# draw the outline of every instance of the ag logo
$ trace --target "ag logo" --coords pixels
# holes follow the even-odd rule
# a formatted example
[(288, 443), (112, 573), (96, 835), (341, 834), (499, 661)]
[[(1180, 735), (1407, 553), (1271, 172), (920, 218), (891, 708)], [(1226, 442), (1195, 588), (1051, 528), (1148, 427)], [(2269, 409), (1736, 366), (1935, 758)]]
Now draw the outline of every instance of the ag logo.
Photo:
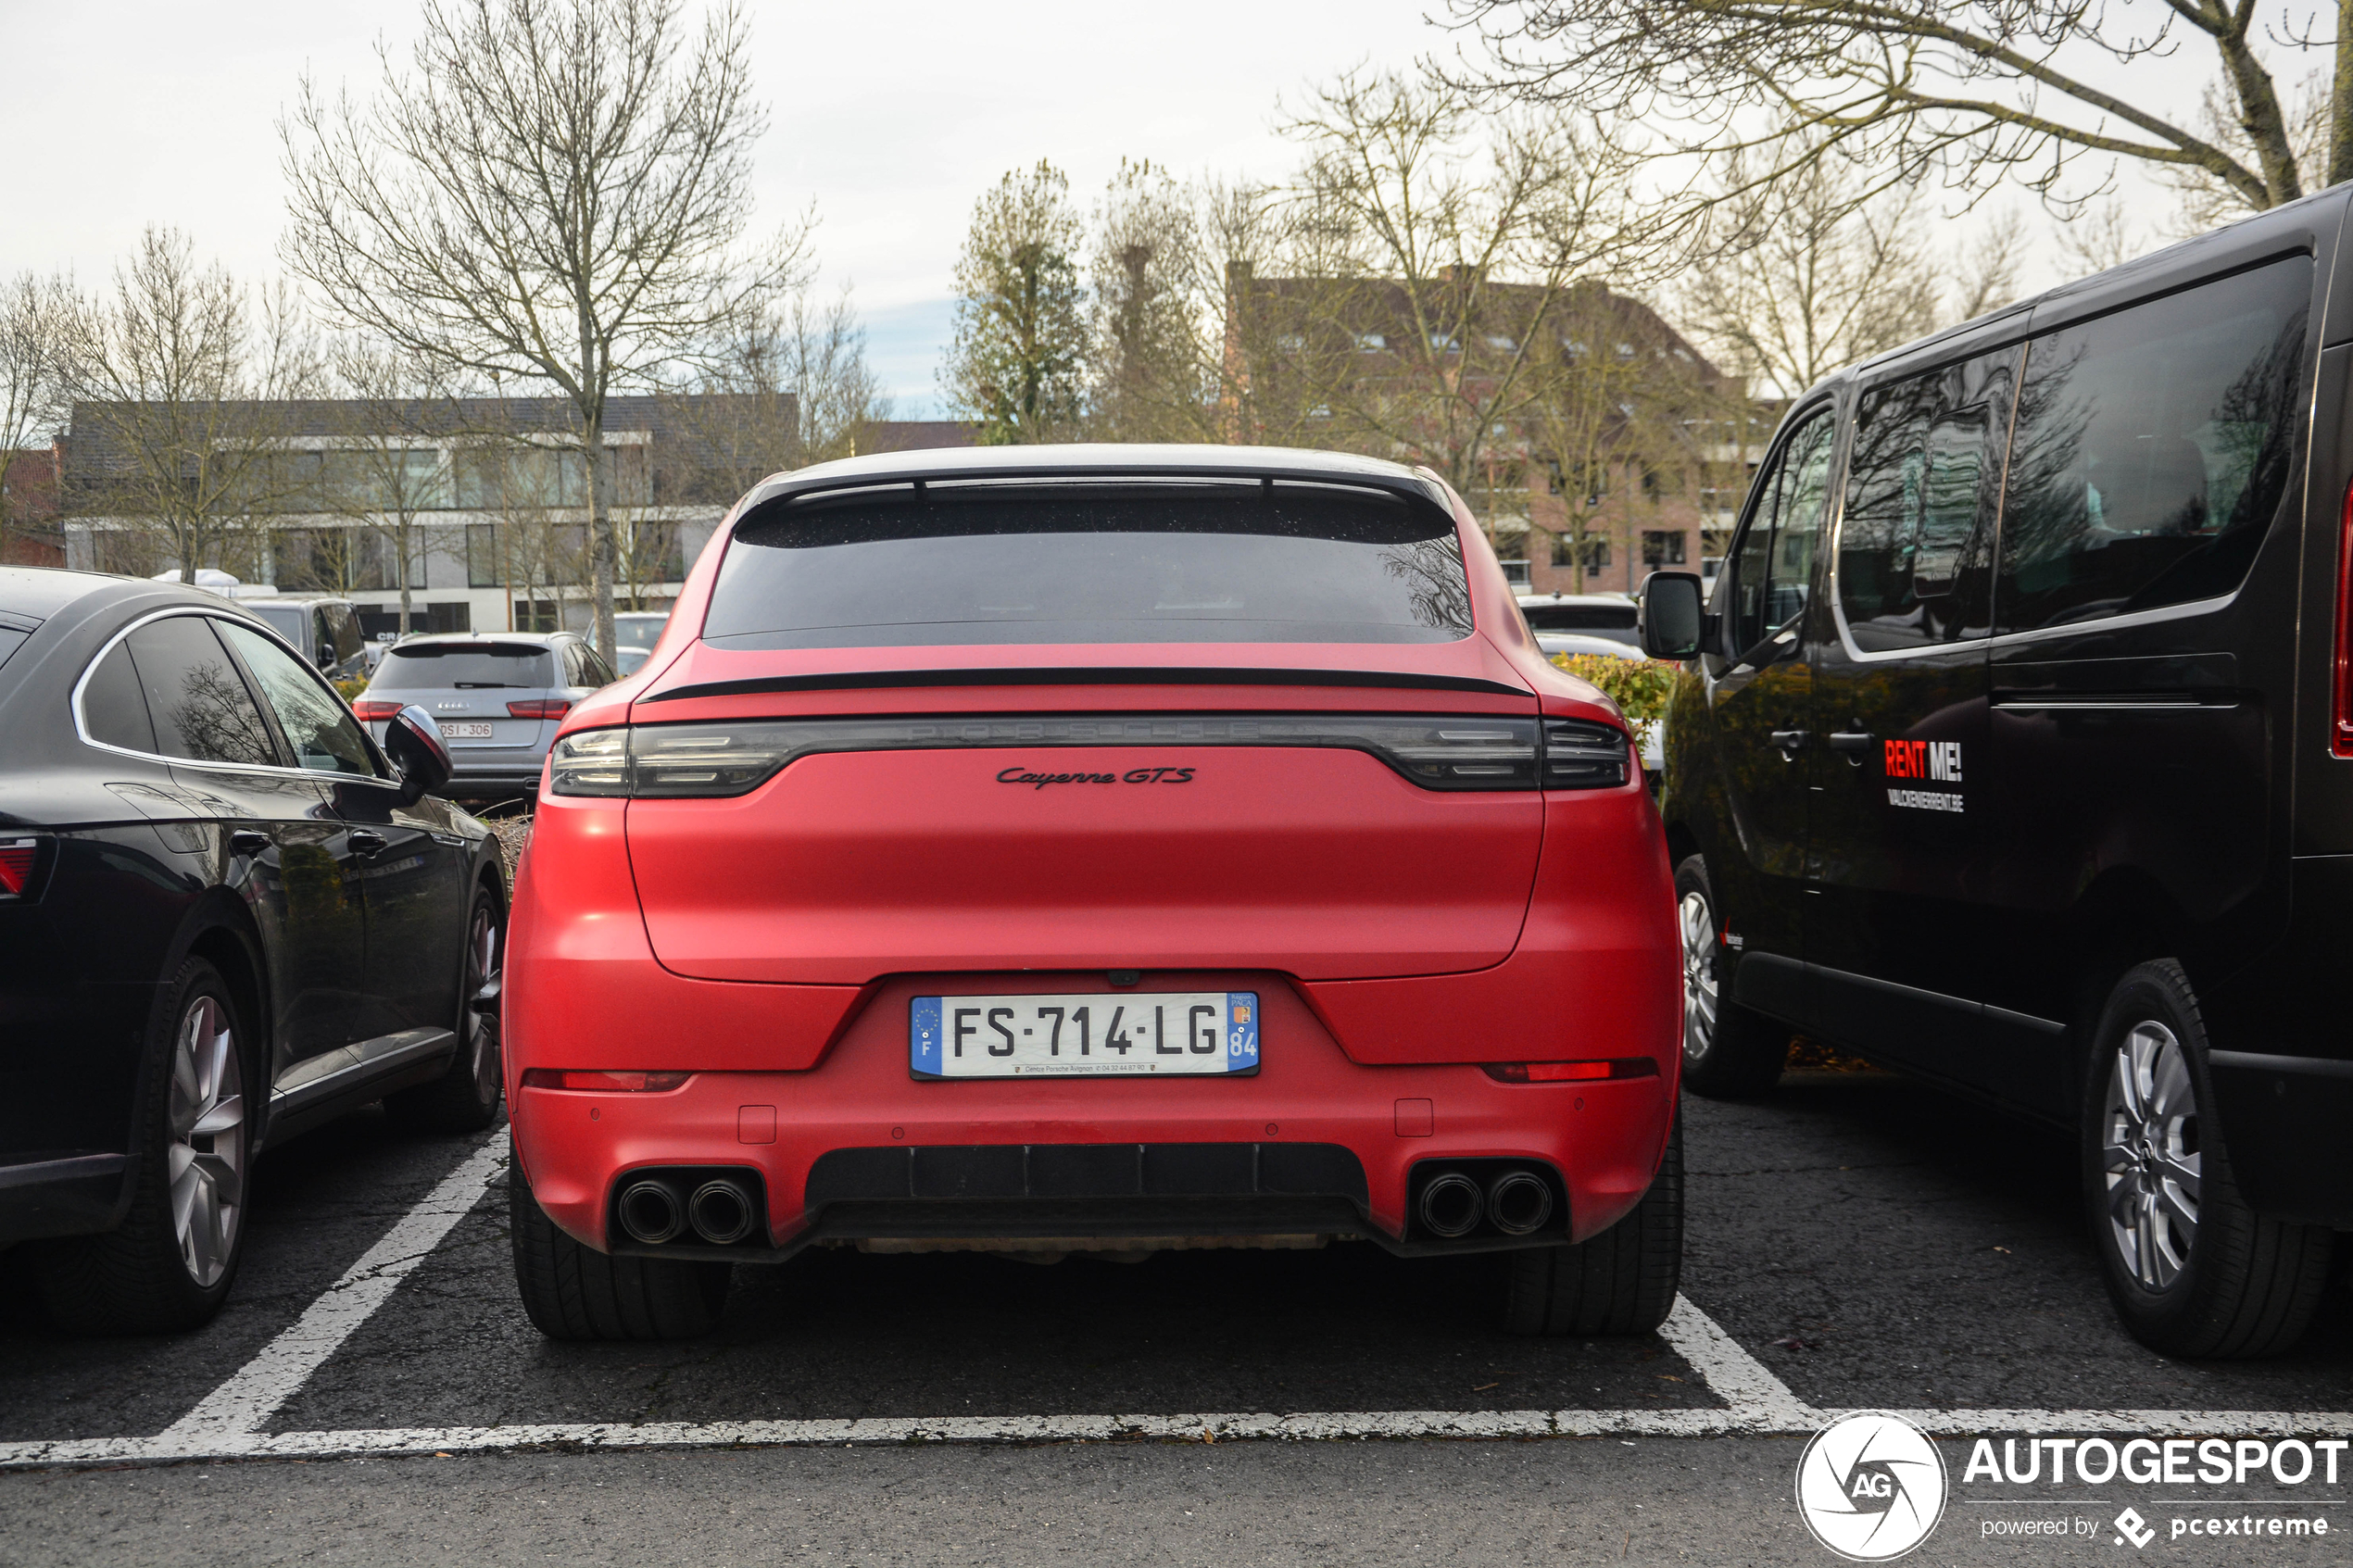
[(1818, 1540), (1836, 1554), (1856, 1562), (1881, 1562), (1899, 1557), (1923, 1542), (1940, 1520), (1947, 1498), (1947, 1476), (1940, 1452), (1919, 1429), (1899, 1416), (1855, 1413), (1834, 1422), (1811, 1439), (1801, 1459), (1796, 1486), (1800, 1513)]

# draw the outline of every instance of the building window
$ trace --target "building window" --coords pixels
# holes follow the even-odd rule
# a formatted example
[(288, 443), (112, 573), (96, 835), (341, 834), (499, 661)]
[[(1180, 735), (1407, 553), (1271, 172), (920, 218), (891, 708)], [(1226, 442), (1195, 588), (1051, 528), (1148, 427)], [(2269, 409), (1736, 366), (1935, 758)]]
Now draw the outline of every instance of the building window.
[(1686, 535), (1683, 532), (1645, 531), (1642, 535), (1642, 556), (1645, 566), (1654, 569), (1667, 565), (1680, 566), (1686, 562)]
[(1605, 569), (1610, 563), (1610, 543), (1605, 537), (1592, 536), (1579, 539), (1567, 534), (1557, 534), (1553, 538), (1552, 563), (1556, 568), (1574, 567), (1581, 563), (1588, 571)]
[(496, 524), (491, 523), (467, 524), (465, 531), (465, 550), (468, 584), (470, 588), (496, 587), (501, 584)]
[(537, 633), (552, 633), (561, 629), (560, 607), (557, 601), (537, 599), (516, 599), (514, 603), (515, 630)]

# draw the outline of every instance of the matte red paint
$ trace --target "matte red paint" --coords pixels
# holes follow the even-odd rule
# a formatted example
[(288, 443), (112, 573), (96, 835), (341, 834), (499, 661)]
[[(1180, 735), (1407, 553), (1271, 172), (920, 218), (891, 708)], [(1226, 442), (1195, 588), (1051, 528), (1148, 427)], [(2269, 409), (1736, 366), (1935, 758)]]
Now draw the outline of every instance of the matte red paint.
[[(1483, 795), (1425, 793), (1360, 753), (1195, 748), (1176, 760), (1202, 771), (1181, 790), (1079, 792), (996, 786), (1013, 752), (808, 758), (740, 801), (627, 801), (544, 797), (515, 894), (506, 972), (506, 1060), (516, 1149), (544, 1207), (571, 1235), (602, 1247), (606, 1196), (622, 1172), (648, 1164), (755, 1163), (765, 1179), (774, 1239), (798, 1233), (809, 1165), (828, 1148), (879, 1144), (1297, 1140), (1346, 1144), (1365, 1163), (1374, 1223), (1401, 1235), (1409, 1164), (1446, 1156), (1544, 1159), (1563, 1172), (1575, 1236), (1594, 1235), (1630, 1210), (1655, 1173), (1677, 1093), (1680, 1004), (1671, 875), (1656, 815), (1643, 789)], [(1609, 699), (1546, 662), (1527, 636), (1491, 550), (1455, 498), (1478, 634), (1457, 644), (1396, 646), (1231, 645), (736, 651), (697, 640), (732, 518), (698, 560), (645, 669), (574, 707), (563, 732), (626, 722), (845, 713), (1207, 710), (1541, 713), (1624, 724)], [(1107, 967), (1144, 969), (1151, 989), (1254, 989), (1263, 997), (1263, 1071), (1237, 1079), (912, 1082), (907, 1074), (906, 1006), (914, 994), (1105, 991)], [(1471, 676), (1524, 690), (1528, 696), (1331, 686), (956, 686), (699, 697), (638, 706), (648, 692), (761, 675), (1026, 665), (1336, 668)], [(1480, 1062), (1642, 1057), (1658, 1061), (1656, 1076), (1570, 1085), (1496, 1083)], [(685, 1087), (660, 1096), (523, 1088), (530, 1067), (693, 1072)], [(775, 1107), (774, 1142), (743, 1143), (745, 1106)], [(1428, 1100), (1430, 1134), (1401, 1137), (1400, 1100)], [(1132, 887), (1088, 880), (1088, 867), (1141, 866)], [(948, 880), (959, 859), (990, 877)]]

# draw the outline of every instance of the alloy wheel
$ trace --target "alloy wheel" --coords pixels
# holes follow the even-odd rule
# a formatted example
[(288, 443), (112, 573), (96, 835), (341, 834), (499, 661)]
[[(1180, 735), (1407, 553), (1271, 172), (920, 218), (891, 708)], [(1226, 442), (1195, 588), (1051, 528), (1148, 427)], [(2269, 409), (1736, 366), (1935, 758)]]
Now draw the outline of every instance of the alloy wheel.
[(1683, 1048), (1687, 1061), (1697, 1061), (1705, 1056), (1714, 1041), (1718, 1006), (1717, 969), (1717, 932), (1707, 899), (1696, 890), (1682, 897), (1679, 912), (1681, 935), (1683, 988)]
[(475, 908), (468, 936), (466, 1004), (464, 1021), (476, 1095), (484, 1103), (494, 1098), (500, 1074), (498, 1022), (496, 1014), (476, 1005), (483, 991), (498, 979), (499, 933), (495, 910), (485, 900)]
[(2148, 1020), (2133, 1026), (2118, 1047), (2111, 1064), (2105, 1099), (2101, 1159), (2107, 1185), (2106, 1204), (2112, 1242), (2124, 1264), (2144, 1287), (2160, 1292), (2173, 1285), (2189, 1261), (2199, 1221), (2202, 1172), (2196, 1089), (2186, 1055), (2176, 1036), (2164, 1024)]
[(241, 1064), (229, 1012), (218, 997), (201, 994), (191, 1000), (177, 1030), (171, 1061), (169, 1110), (168, 1175), (172, 1221), (183, 1267), (195, 1285), (208, 1289), (220, 1280), (231, 1263), (242, 1218), (246, 1146)]

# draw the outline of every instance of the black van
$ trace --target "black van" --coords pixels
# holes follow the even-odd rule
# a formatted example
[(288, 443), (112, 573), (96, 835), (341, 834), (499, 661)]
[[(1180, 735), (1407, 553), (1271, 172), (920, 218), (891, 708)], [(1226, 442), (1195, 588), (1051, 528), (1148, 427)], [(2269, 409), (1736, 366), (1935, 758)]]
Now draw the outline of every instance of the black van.
[(1759, 470), (1712, 596), (1689, 573), (1654, 573), (1644, 590), (1644, 647), (1685, 663), (1668, 718), (1664, 812), (1678, 872), (1686, 970), (1685, 1083), (1704, 1095), (1757, 1093), (1779, 1077), (1792, 1029), (2082, 1133), (2084, 1197), (2120, 1316), (2146, 1345), (2175, 1355), (2254, 1357), (2291, 1347), (2319, 1305), (2336, 1230), (2353, 1227), (2353, 267), (2340, 242), (2353, 187), (2337, 188), (1955, 329), (1838, 374), (1794, 402)]

